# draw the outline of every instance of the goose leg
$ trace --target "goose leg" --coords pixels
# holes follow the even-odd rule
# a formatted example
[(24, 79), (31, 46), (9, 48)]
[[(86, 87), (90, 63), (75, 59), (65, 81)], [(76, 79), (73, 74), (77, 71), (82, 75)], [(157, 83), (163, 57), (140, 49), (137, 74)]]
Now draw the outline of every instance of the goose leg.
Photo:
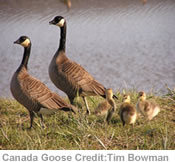
[(109, 109), (106, 119), (107, 123), (109, 124), (110, 121), (114, 112), (114, 108), (110, 109)]
[(68, 96), (69, 100), (72, 105), (74, 105), (74, 98)]
[(29, 111), (30, 117), (30, 125), (29, 129), (33, 128), (32, 127), (34, 117), (34, 113), (31, 111)]
[(124, 128), (125, 125), (125, 121), (122, 121), (123, 125)]
[(40, 124), (43, 129), (45, 128), (44, 123), (43, 117), (42, 114), (38, 114), (38, 116), (39, 116), (41, 120), (40, 119)]
[(85, 103), (86, 107), (86, 114), (90, 115), (90, 110), (86, 99), (83, 95), (83, 99)]

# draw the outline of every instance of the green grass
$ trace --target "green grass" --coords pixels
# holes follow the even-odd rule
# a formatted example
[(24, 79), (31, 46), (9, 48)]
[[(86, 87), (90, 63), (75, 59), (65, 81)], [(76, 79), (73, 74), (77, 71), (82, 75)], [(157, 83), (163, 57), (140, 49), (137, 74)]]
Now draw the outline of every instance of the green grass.
[[(44, 116), (46, 128), (42, 129), (40, 126), (39, 118), (35, 118), (32, 130), (25, 129), (29, 126), (29, 116), (27, 110), (17, 102), (15, 100), (2, 98), (0, 100), (0, 149), (47, 149), (59, 149), (63, 150), (81, 149), (97, 150), (102, 149), (141, 149), (159, 150), (166, 149), (175, 149), (175, 95), (172, 93), (166, 96), (156, 97), (158, 96), (148, 95), (148, 98), (156, 101), (161, 107), (161, 112), (151, 121), (146, 121), (143, 117), (139, 117), (134, 127), (128, 125), (123, 128), (122, 124), (116, 111), (109, 126), (104, 123), (104, 117), (96, 117), (93, 113), (94, 109), (103, 99), (100, 97), (92, 97), (87, 99), (92, 113), (89, 117), (85, 115), (85, 107), (83, 101), (79, 98), (77, 98), (76, 102), (80, 108), (80, 115), (75, 116), (70, 113), (66, 113), (60, 111), (51, 116)], [(136, 91), (132, 90), (127, 92), (131, 95), (132, 103), (136, 105), (137, 95)], [(122, 95), (118, 92), (119, 99), (116, 103), (118, 108), (120, 106), (122, 99)]]

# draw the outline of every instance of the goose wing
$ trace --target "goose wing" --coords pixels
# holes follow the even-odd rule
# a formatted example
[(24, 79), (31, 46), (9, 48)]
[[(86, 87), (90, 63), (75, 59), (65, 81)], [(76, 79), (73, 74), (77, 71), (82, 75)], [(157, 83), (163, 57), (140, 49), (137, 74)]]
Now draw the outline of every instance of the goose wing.
[(54, 93), (44, 84), (35, 78), (28, 76), (28, 77), (24, 79), (21, 83), (23, 91), (25, 94), (33, 103), (41, 105), (41, 107), (44, 107), (50, 109), (56, 109), (70, 106), (62, 99), (62, 98), (55, 93)]
[(96, 81), (82, 66), (76, 63), (69, 60), (63, 64), (62, 67), (62, 71), (67, 79), (68, 80), (72, 83), (73, 87), (74, 86), (82, 91), (82, 95), (84, 93), (86, 95), (100, 95), (104, 96), (105, 94), (105, 90), (104, 86)]

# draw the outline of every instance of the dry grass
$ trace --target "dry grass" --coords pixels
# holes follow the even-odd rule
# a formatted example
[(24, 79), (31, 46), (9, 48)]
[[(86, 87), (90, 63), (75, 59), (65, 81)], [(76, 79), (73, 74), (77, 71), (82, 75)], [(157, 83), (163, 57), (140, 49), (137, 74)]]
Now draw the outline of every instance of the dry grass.
[[(150, 122), (146, 121), (143, 117), (139, 117), (134, 127), (130, 126), (123, 127), (119, 117), (116, 112), (112, 119), (110, 125), (104, 124), (104, 117), (97, 117), (93, 114), (89, 116), (85, 116), (84, 113), (85, 107), (81, 99), (77, 99), (80, 107), (82, 107), (80, 115), (74, 117), (71, 113), (59, 112), (51, 116), (44, 116), (46, 129), (41, 129), (39, 122), (39, 118), (35, 118), (34, 127), (30, 130), (26, 129), (29, 125), (29, 116), (26, 109), (14, 100), (0, 98), (0, 149), (47, 149), (60, 149), (64, 150), (81, 149), (86, 149), (90, 150), (93, 149), (97, 150), (102, 149), (141, 149), (159, 150), (166, 149), (175, 149), (175, 128), (174, 130), (175, 122), (175, 99), (173, 93), (166, 96), (159, 97), (153, 96), (147, 96), (157, 102), (161, 107), (161, 112)], [(88, 98), (91, 111), (93, 112), (98, 103), (104, 99), (97, 97)], [(131, 95), (132, 103), (135, 104), (136, 102), (137, 95), (136, 91), (127, 91)], [(119, 99), (116, 104), (120, 106), (122, 95), (118, 92)]]

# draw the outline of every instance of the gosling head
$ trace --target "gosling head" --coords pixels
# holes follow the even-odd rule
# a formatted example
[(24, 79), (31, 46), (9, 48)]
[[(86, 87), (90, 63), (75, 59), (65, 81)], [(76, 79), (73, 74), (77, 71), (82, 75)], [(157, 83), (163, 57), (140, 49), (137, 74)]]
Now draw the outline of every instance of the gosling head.
[(113, 98), (113, 92), (111, 88), (107, 89), (106, 88), (105, 95), (106, 93), (106, 98), (110, 100)]
[(64, 17), (60, 16), (56, 16), (53, 20), (48, 23), (54, 25), (61, 27), (63, 27), (65, 23), (65, 21)]
[(131, 100), (129, 95), (124, 95), (123, 98), (123, 102), (128, 103), (130, 103), (130, 99)]
[(146, 93), (144, 91), (140, 91), (139, 94), (138, 98), (143, 101), (146, 100)]
[(31, 41), (30, 41), (29, 37), (25, 36), (21, 36), (19, 39), (14, 42), (14, 44), (19, 44), (23, 46), (24, 47), (29, 47), (31, 45)]

